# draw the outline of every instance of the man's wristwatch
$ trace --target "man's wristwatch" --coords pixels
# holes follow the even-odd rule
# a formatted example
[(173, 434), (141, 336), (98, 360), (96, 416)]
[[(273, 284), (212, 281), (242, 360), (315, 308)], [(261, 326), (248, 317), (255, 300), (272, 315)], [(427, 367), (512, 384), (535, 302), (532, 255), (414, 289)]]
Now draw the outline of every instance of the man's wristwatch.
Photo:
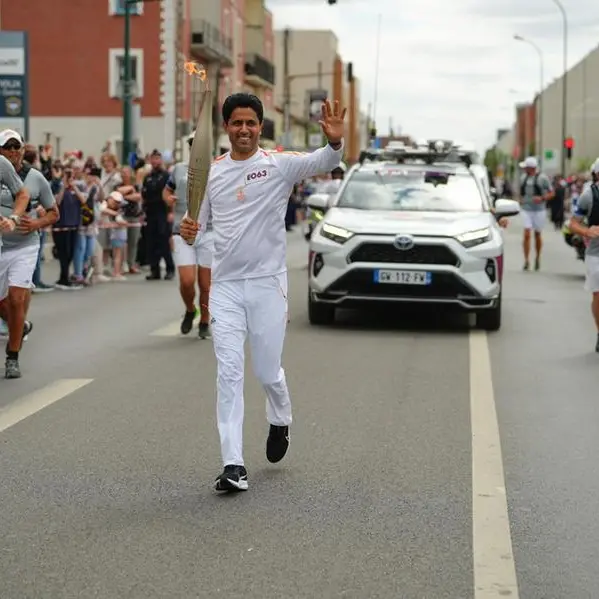
[(19, 216), (15, 214), (11, 214), (8, 218), (14, 222), (15, 224), (15, 226), (18, 226), (20, 224), (21, 220), (20, 216)]

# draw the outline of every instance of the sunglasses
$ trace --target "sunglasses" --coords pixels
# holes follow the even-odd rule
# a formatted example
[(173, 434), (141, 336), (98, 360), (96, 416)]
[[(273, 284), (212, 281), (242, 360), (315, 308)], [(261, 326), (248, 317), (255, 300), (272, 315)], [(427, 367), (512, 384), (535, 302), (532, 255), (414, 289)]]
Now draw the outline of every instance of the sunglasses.
[(17, 141), (9, 141), (3, 146), (2, 147), (3, 149), (11, 151), (12, 150), (19, 150), (22, 148), (22, 144), (21, 144)]

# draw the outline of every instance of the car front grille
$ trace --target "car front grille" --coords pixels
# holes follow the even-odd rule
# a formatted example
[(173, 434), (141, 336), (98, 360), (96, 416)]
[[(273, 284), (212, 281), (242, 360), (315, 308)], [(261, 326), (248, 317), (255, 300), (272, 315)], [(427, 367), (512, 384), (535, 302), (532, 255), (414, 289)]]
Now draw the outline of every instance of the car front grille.
[(432, 244), (418, 244), (409, 250), (399, 250), (390, 243), (369, 243), (360, 244), (356, 249), (352, 251), (348, 258), (349, 263), (383, 263), (406, 264), (459, 266), (459, 259), (447, 246)]
[(460, 297), (474, 297), (479, 295), (452, 273), (432, 273), (432, 281), (430, 285), (379, 284), (374, 281), (374, 271), (370, 269), (355, 269), (342, 276), (327, 289), (325, 294), (338, 295), (342, 294), (347, 295), (373, 296), (384, 297), (410, 297), (430, 299), (444, 299)]

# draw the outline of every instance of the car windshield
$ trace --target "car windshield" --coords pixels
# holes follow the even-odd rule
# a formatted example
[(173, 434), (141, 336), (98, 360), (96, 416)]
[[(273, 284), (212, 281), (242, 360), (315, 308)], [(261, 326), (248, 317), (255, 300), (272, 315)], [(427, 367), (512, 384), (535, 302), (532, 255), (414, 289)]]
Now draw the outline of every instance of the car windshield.
[(460, 212), (482, 212), (484, 208), (481, 192), (473, 177), (468, 174), (440, 172), (431, 168), (427, 170), (390, 169), (377, 171), (357, 172), (350, 178), (336, 205), (340, 207), (369, 210)]

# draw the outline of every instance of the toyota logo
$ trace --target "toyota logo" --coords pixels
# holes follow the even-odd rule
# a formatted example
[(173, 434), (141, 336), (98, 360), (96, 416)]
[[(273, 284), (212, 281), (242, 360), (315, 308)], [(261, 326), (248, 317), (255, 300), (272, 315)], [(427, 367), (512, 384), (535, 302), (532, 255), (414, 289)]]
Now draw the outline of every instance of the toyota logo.
[(398, 235), (394, 241), (394, 246), (399, 250), (406, 251), (412, 249), (414, 246), (414, 238), (409, 235)]

